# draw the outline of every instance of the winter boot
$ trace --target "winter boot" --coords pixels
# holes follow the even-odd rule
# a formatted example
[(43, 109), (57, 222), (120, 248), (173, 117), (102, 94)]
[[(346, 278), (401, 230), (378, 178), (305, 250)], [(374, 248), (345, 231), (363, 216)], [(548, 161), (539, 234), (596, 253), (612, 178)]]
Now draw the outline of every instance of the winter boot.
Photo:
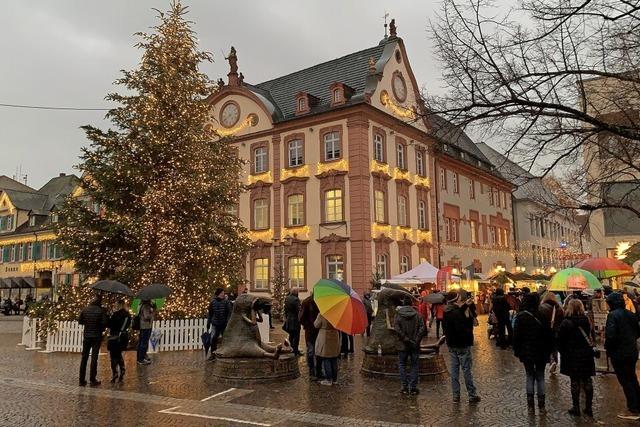
[(538, 408), (541, 410), (545, 410), (545, 395), (538, 395)]
[(594, 394), (592, 384), (591, 386), (587, 385), (585, 389), (585, 396), (586, 394), (585, 405), (584, 414), (589, 417), (593, 417), (593, 408), (592, 410), (593, 394)]
[(534, 394), (527, 394), (527, 405), (529, 409), (534, 409), (535, 407), (535, 405)]

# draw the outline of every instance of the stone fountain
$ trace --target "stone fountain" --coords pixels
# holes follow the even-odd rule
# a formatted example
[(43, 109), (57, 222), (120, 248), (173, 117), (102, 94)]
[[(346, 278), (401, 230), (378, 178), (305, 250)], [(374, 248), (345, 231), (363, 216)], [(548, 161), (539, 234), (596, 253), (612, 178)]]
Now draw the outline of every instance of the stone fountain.
[[(364, 349), (364, 356), (362, 368), (362, 372), (371, 376), (399, 376), (398, 365), (398, 352), (405, 348), (403, 343), (393, 328), (397, 308), (405, 300), (414, 298), (411, 294), (399, 285), (388, 284), (379, 292), (377, 297), (378, 307), (377, 314), (371, 328), (371, 335)], [(447, 368), (443, 358), (439, 351), (440, 343), (430, 345), (422, 345), (419, 360), (419, 374), (422, 379), (438, 379), (447, 375)]]
[(215, 354), (216, 358), (213, 368), (212, 376), (227, 381), (265, 382), (293, 379), (299, 376), (298, 360), (292, 353), (292, 349), (287, 341), (281, 344), (273, 345), (262, 342), (257, 322), (262, 322), (261, 312), (271, 304), (271, 299), (250, 294), (241, 294), (236, 300), (221, 344)]

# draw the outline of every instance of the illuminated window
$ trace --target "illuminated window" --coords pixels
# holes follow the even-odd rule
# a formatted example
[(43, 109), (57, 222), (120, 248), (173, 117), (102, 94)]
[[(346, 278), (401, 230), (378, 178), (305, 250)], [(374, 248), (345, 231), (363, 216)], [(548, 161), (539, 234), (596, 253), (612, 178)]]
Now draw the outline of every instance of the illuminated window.
[(325, 161), (335, 160), (340, 158), (341, 154), (340, 139), (339, 132), (330, 132), (324, 135), (324, 143)]
[(289, 257), (289, 284), (291, 288), (304, 288), (305, 270), (304, 257)]
[(477, 244), (477, 225), (475, 220), (471, 220), (470, 222), (471, 236), (471, 243), (473, 244)]
[(339, 222), (343, 221), (343, 210), (342, 189), (333, 189), (325, 192), (325, 222)]
[(254, 260), (254, 285), (255, 289), (269, 289), (269, 258), (258, 258)]
[(382, 279), (386, 279), (387, 277), (387, 256), (383, 254), (377, 255), (376, 269), (378, 276)]
[(258, 199), (254, 201), (254, 229), (265, 229), (269, 227), (269, 208), (268, 203), (266, 199)]
[(398, 196), (398, 224), (402, 226), (406, 226), (408, 224), (407, 217), (407, 201), (406, 197), (402, 196)]
[(416, 151), (416, 171), (419, 176), (425, 176), (424, 157), (423, 152), (421, 151)]
[(427, 228), (426, 213), (426, 204), (424, 201), (420, 201), (418, 207), (418, 227), (423, 230)]
[(288, 226), (299, 226), (304, 224), (304, 195), (300, 194), (288, 196)]
[(397, 145), (397, 167), (401, 169), (406, 169), (405, 158), (405, 148), (403, 144), (399, 143)]
[(454, 193), (459, 193), (459, 176), (457, 172), (454, 172), (452, 176), (453, 190)]
[(410, 264), (409, 263), (409, 257), (407, 256), (403, 256), (401, 257), (400, 266), (400, 273), (406, 273), (409, 269)]
[(262, 173), (268, 170), (268, 153), (266, 147), (259, 147), (254, 150), (254, 174)]
[(445, 169), (441, 167), (440, 172), (440, 188), (444, 190), (448, 189), (447, 188), (447, 174)]
[(385, 199), (384, 192), (376, 190), (374, 193), (375, 201), (375, 221), (379, 223), (385, 223)]
[(327, 278), (332, 279), (343, 281), (344, 277), (343, 278), (344, 270), (344, 266), (343, 257), (339, 255), (330, 255), (326, 257), (326, 274)]
[(474, 179), (469, 178), (469, 198), (471, 199), (475, 199), (475, 184), (473, 180)]
[(304, 156), (303, 144), (301, 140), (295, 140), (289, 141), (288, 145), (289, 167), (296, 167), (302, 165), (304, 161)]
[(379, 134), (376, 133), (374, 136), (374, 159), (379, 162), (384, 162), (384, 143), (383, 136)]

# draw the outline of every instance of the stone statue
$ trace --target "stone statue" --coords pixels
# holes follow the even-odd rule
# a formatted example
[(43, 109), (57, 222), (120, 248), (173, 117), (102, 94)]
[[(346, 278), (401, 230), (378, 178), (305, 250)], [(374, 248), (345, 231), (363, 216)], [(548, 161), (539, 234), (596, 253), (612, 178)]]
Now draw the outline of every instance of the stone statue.
[(390, 37), (396, 37), (397, 35), (397, 28), (395, 22), (395, 18), (390, 21), (389, 29), (390, 31)]
[(229, 55), (224, 59), (228, 60), (230, 67), (230, 73), (237, 73), (238, 69), (237, 60), (237, 56), (235, 48), (232, 45)]
[(383, 354), (397, 354), (397, 352), (404, 349), (404, 345), (393, 327), (397, 307), (402, 304), (404, 300), (414, 298), (411, 293), (398, 285), (390, 284), (386, 284), (384, 289), (379, 292), (377, 296), (378, 307), (377, 314), (371, 328), (371, 336), (364, 350), (366, 353), (375, 354), (378, 352), (378, 346), (381, 346)]
[(241, 294), (235, 301), (232, 313), (225, 331), (222, 343), (215, 354), (219, 358), (267, 358), (278, 359), (281, 353), (291, 353), (292, 349), (288, 342), (274, 346), (262, 342), (257, 322), (262, 322), (261, 312), (271, 304), (271, 299), (250, 294)]
[(240, 71), (238, 80), (240, 85), (242, 85), (244, 81), (244, 76), (242, 72), (241, 73)]

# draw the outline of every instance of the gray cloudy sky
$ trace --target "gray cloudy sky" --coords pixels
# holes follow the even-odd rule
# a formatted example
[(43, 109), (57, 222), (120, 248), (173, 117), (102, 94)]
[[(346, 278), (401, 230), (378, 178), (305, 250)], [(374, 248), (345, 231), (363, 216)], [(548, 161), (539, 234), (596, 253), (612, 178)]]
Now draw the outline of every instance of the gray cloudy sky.
[[(432, 92), (439, 91), (442, 84), (428, 33), (428, 20), (434, 17), (438, 6), (437, 1), (345, 0), (300, 1), (239, 1), (183, 0), (190, 8), (189, 19), (194, 21), (202, 49), (213, 53), (215, 62), (204, 68), (212, 79), (227, 75), (227, 64), (221, 56), (233, 44), (238, 51), (239, 67), (248, 82), (256, 83), (375, 45), (383, 35), (382, 17), (386, 9), (396, 20), (399, 34), (405, 41), (413, 70), (419, 83)], [(167, 9), (169, 0), (113, 0), (107, 1), (31, 0), (6, 2), (0, 15), (0, 50), (3, 60), (0, 66), (0, 103), (78, 107), (109, 107), (103, 97), (115, 88), (112, 83), (119, 75), (119, 70), (135, 68), (141, 52), (133, 47), (136, 41), (132, 33), (145, 30), (157, 22), (152, 8)], [(19, 165), (28, 176), (28, 184), (38, 187), (60, 172), (73, 173), (81, 147), (88, 143), (79, 127), (87, 123), (106, 127), (104, 112), (54, 111), (18, 109), (0, 107), (0, 174), (12, 176)]]

